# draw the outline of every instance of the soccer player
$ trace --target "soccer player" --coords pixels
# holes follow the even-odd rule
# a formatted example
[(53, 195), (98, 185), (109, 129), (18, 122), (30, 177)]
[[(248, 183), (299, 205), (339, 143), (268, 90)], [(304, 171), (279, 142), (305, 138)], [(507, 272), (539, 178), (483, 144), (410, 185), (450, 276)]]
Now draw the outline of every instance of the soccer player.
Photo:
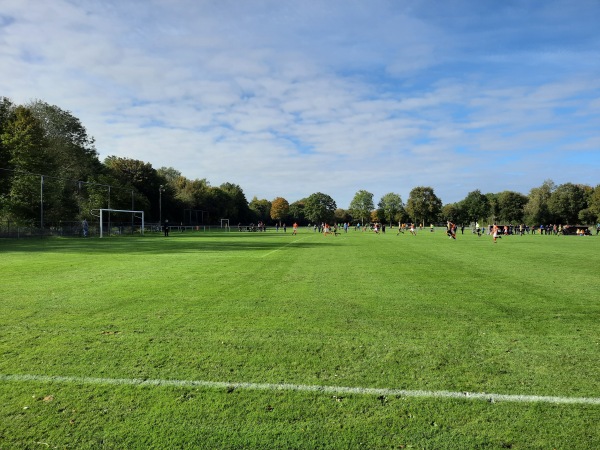
[(495, 243), (497, 242), (498, 232), (498, 227), (495, 223), (492, 228), (493, 242)]
[(456, 225), (453, 223), (449, 221), (447, 223), (447, 235), (452, 239), (456, 239)]
[(400, 221), (398, 224), (398, 230), (397, 235), (401, 234), (400, 233), (404, 234), (404, 223), (403, 225)]

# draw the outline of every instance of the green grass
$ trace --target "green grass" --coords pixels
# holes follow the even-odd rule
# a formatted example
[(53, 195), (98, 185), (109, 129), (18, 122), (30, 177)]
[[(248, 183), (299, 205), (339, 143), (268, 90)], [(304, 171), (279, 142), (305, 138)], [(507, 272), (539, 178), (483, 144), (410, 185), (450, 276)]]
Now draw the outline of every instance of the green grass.
[[(0, 240), (0, 377), (0, 448), (270, 448), (585, 449), (600, 448), (600, 405), (499, 401), (303, 391), (183, 385), (134, 385), (84, 382), (80, 378), (170, 380), (393, 389), (600, 398), (600, 283), (598, 279), (600, 239), (595, 237), (509, 236), (494, 244), (488, 236), (461, 235), (453, 242), (442, 232), (421, 232), (418, 236), (353, 232), (328, 238), (303, 229), (297, 237), (281, 233), (202, 233), (103, 239)], [(42, 378), (68, 376), (71, 382)]]

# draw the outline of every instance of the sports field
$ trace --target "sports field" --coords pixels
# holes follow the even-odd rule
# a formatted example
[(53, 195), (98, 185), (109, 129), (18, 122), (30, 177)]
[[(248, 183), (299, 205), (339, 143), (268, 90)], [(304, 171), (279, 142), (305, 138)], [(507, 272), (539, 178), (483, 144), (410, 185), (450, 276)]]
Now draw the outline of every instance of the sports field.
[(493, 244), (491, 237), (464, 234), (451, 241), (442, 230), (397, 235), (394, 229), (382, 235), (351, 230), (338, 236), (324, 236), (301, 228), (297, 237), (289, 233), (201, 232), (116, 238), (0, 240), (0, 449), (276, 448), (281, 449), (600, 449), (600, 237), (508, 236)]

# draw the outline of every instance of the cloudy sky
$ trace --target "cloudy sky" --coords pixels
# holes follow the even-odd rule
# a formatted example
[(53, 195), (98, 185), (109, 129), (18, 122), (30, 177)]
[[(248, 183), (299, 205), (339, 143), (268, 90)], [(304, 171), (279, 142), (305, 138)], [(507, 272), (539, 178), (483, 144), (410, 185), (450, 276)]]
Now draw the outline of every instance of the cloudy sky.
[(93, 136), (101, 159), (111, 155), (143, 160), (155, 168), (174, 167), (189, 179), (205, 178), (215, 187), (227, 181), (241, 185), (248, 200), (281, 196), (292, 202), (316, 192), (327, 193), (344, 209), (360, 188), (373, 192), (375, 203), (387, 192), (399, 193), (405, 202), (414, 186), (431, 186), (444, 203), (456, 202), (477, 188), (485, 193), (512, 190), (524, 193), (546, 181), (600, 184), (600, 2), (596, 0), (489, 0), (71, 0), (2, 0), (0, 8), (0, 94), (21, 105), (37, 98), (72, 112)]

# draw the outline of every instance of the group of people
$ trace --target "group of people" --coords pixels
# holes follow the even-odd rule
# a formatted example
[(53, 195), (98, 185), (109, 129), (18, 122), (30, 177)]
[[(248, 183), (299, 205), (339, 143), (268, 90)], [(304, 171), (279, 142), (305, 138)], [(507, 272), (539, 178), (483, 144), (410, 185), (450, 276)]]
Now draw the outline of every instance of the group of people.
[[(592, 234), (588, 230), (577, 228), (576, 232), (576, 236), (577, 235), (583, 236), (590, 235)], [(598, 231), (597, 229), (597, 233), (598, 235)]]
[[(238, 223), (238, 231), (265, 232), (267, 231), (267, 227), (265, 223), (261, 222), (259, 222), (256, 226), (254, 223), (250, 223), (248, 226), (244, 226), (240, 223)], [(278, 232), (279, 230), (279, 225), (276, 226), (277, 230)], [(284, 226), (284, 232), (285, 230), (285, 224)]]
[[(414, 223), (410, 223), (410, 224), (399, 222), (397, 235), (402, 234), (404, 234), (407, 229), (411, 235), (415, 236), (417, 235), (417, 231)], [(433, 232), (433, 227), (432, 230)]]
[[(458, 225), (450, 221), (447, 221), (446, 228), (446, 233), (450, 240), (451, 239), (456, 240)], [(408, 226), (409, 230), (412, 235), (416, 236), (416, 229), (414, 223), (408, 225), (404, 223), (398, 223), (398, 231), (397, 235), (404, 233)], [(498, 237), (500, 233), (500, 228), (495, 224), (490, 226), (490, 230), (489, 234), (493, 236), (494, 242), (496, 242)], [(481, 236), (482, 229), (477, 223), (476, 227), (478, 236)], [(430, 232), (434, 232), (434, 226), (432, 223), (430, 226)], [(464, 225), (461, 228), (462, 233), (464, 234)]]
[[(516, 225), (501, 225), (495, 224), (487, 226), (481, 226), (476, 222), (473, 233), (478, 235), (487, 234), (493, 237), (494, 243), (503, 236), (518, 234), (522, 236), (527, 233), (535, 234), (538, 229), (540, 234), (551, 234), (549, 235), (568, 234), (565, 230), (570, 227), (555, 224), (530, 227), (524, 224)], [(342, 224), (331, 224), (322, 222), (307, 226), (315, 232), (319, 232), (327, 236), (331, 234), (335, 236), (340, 234), (339, 229), (343, 227), (344, 233), (347, 233), (351, 225), (348, 221)], [(372, 231), (376, 234), (383, 234), (387, 231), (384, 223), (371, 223), (364, 226), (358, 221), (354, 226), (355, 231)], [(404, 234), (407, 230), (412, 236), (417, 236), (417, 226), (413, 223), (408, 223), (398, 222), (397, 235)], [(458, 225), (450, 221), (447, 221), (446, 228), (446, 233), (449, 239), (456, 240)], [(260, 221), (257, 227), (252, 224), (250, 231), (266, 231), (266, 225)], [(281, 229), (286, 233), (287, 227), (285, 223), (277, 223), (275, 226), (277, 232)], [(586, 235), (592, 234), (587, 230), (578, 228), (576, 233), (569, 234)], [(292, 235), (297, 235), (299, 226), (297, 222), (294, 222)], [(164, 225), (165, 236), (168, 236), (168, 221)], [(600, 222), (596, 227), (596, 235), (600, 234)], [(434, 225), (430, 224), (430, 232), (434, 232)], [(464, 235), (464, 230), (465, 226), (463, 225), (460, 230)], [(239, 227), (240, 231), (244, 231), (240, 223)], [(419, 225), (419, 229), (423, 230), (423, 225)], [(83, 228), (85, 233), (87, 227)]]
[[(339, 235), (339, 225), (334, 223), (333, 226), (326, 222), (322, 222), (318, 224), (316, 223), (312, 225), (313, 231), (315, 233), (322, 233), (325, 235), (333, 234), (335, 236)], [(342, 226), (346, 234), (349, 228), (349, 223), (344, 223)]]

